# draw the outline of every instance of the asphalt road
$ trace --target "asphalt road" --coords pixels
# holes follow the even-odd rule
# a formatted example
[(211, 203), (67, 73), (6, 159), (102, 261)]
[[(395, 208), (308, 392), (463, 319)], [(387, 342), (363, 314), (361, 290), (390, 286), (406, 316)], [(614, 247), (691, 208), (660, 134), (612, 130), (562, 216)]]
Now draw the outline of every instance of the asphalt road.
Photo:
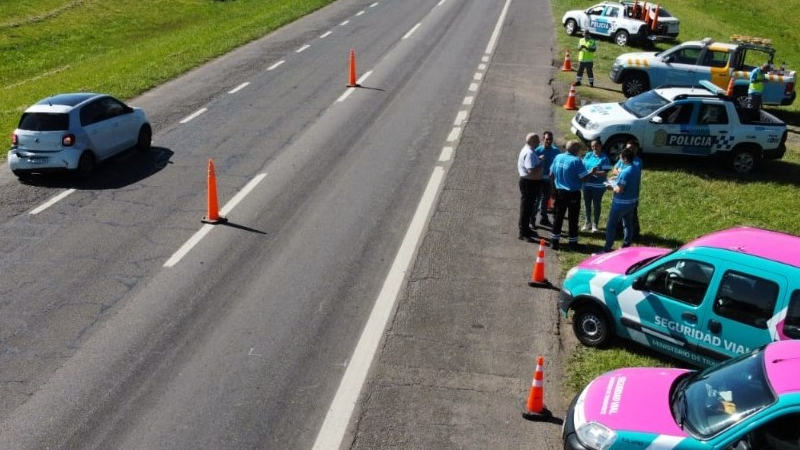
[[(128, 153), (104, 165), (92, 179), (81, 183), (58, 177), (28, 185), (18, 184), (5, 169), (0, 177), (0, 355), (0, 448), (306, 448), (313, 445), (367, 320), (431, 176), (450, 168), (451, 160), (439, 157), (443, 146), (459, 142), (454, 126), (466, 98), (480, 88), (490, 40), (506, 3), (477, 0), (343, 0), (131, 101), (146, 110), (155, 125), (154, 148), (147, 154)], [(227, 215), (231, 223), (214, 227), (174, 264), (164, 265), (200, 228), (205, 206), (206, 161), (211, 157), (216, 165), (220, 200), (223, 205), (245, 186), (254, 187)], [(363, 88), (347, 91), (347, 53), (355, 48)], [(36, 215), (28, 212), (67, 189), (76, 190)], [(516, 23), (522, 43), (505, 42), (505, 52), (524, 44), (525, 24)], [(529, 2), (524, 13), (536, 15)]]

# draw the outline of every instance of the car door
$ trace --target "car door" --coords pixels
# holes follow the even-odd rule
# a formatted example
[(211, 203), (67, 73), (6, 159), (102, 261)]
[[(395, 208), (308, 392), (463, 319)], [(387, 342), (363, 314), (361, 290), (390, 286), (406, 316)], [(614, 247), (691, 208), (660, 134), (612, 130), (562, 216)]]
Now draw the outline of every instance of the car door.
[[(780, 320), (776, 322), (776, 329), (779, 339), (783, 340), (788, 339), (800, 339), (800, 290), (794, 290), (789, 301), (785, 315), (782, 320), (782, 325)], [(780, 311), (777, 318), (781, 319)]]
[(727, 49), (707, 47), (702, 56), (696, 70), (696, 75), (695, 84), (702, 80), (708, 80), (723, 89), (727, 89), (728, 83), (730, 79), (730, 72), (729, 65), (730, 53)]
[(110, 148), (109, 152), (105, 157), (111, 156), (133, 145), (130, 141), (131, 132), (129, 129), (130, 116), (126, 114), (128, 108), (119, 101), (111, 97), (106, 97), (101, 100), (104, 110), (104, 121), (110, 137)]
[(621, 13), (621, 7), (614, 5), (607, 5), (604, 9), (602, 15), (598, 20), (596, 27), (596, 33), (605, 36), (611, 36), (616, 31)]
[(691, 135), (690, 125), (691, 125), (695, 109), (695, 101), (684, 100), (676, 102), (664, 108), (653, 116), (643, 133), (642, 151), (649, 153), (674, 154), (682, 154), (684, 145), (688, 142)]
[[(699, 329), (705, 321), (705, 305), (710, 304), (712, 299), (709, 288), (715, 274), (715, 268), (713, 264), (692, 258), (678, 256), (653, 268), (649, 268), (637, 276), (633, 286), (644, 298), (636, 303), (635, 312), (639, 319), (639, 325), (623, 318), (623, 324), (633, 329), (639, 328), (646, 335), (649, 345), (655, 349), (686, 360), (692, 360), (699, 364), (707, 364), (717, 358), (709, 359), (708, 355), (697, 353), (697, 347), (705, 340), (713, 339)], [(625, 305), (625, 299), (621, 298), (620, 303), (623, 310), (631, 305)]]
[(697, 73), (696, 75), (698, 60), (702, 51), (702, 47), (698, 45), (687, 45), (679, 48), (664, 57), (663, 61), (666, 65), (664, 81), (668, 85), (691, 85), (696, 84)]
[[(697, 116), (697, 131), (708, 134), (712, 138), (708, 143), (708, 147), (701, 146), (697, 148), (704, 154), (710, 154), (722, 151), (727, 151), (731, 146), (731, 139), (732, 139), (726, 105), (716, 99), (715, 101), (704, 101), (698, 105), (699, 109)], [(698, 143), (703, 144), (703, 140), (698, 140)]]
[(102, 160), (113, 151), (114, 145), (114, 139), (111, 128), (106, 120), (106, 113), (104, 99), (100, 98), (89, 103), (83, 106), (79, 114), (81, 125), (89, 140), (89, 148)]
[(703, 328), (721, 340), (720, 350), (729, 357), (744, 353), (777, 339), (777, 332), (774, 318), (779, 297), (785, 289), (785, 281), (774, 275), (751, 267), (746, 268), (730, 266), (721, 269), (723, 272), (715, 293), (712, 307), (708, 312)]
[(751, 418), (746, 418), (739, 424), (735, 425), (727, 432), (722, 433), (719, 437), (713, 440), (713, 448), (721, 448), (725, 450), (751, 449), (756, 450), (800, 450), (800, 409), (796, 405), (773, 412), (769, 412), (762, 414), (756, 414)]
[(581, 24), (581, 28), (589, 31), (594, 34), (599, 34), (597, 26), (598, 24), (598, 20), (602, 16), (604, 9), (604, 5), (600, 4), (587, 9), (583, 20), (586, 21)]

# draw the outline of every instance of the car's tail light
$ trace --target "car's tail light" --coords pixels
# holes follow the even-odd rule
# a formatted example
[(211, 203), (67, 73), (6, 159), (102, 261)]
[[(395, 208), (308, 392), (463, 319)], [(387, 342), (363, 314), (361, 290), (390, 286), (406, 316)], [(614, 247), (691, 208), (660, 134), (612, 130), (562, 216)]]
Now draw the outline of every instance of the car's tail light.
[(63, 146), (68, 147), (74, 145), (75, 141), (75, 136), (72, 134), (67, 134), (62, 137), (62, 144)]
[(785, 85), (785, 94), (787, 95), (791, 95), (791, 94), (794, 90), (794, 83), (792, 82), (787, 82)]
[(19, 141), (18, 135), (15, 133), (13, 133), (12, 136), (12, 146), (17, 146)]

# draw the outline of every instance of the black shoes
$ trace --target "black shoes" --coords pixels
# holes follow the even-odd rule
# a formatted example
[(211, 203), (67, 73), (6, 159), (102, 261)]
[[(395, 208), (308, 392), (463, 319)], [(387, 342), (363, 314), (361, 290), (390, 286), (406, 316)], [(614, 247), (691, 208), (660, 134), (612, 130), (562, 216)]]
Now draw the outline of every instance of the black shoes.
[(560, 246), (559, 241), (555, 240), (552, 241), (550, 246), (552, 250), (559, 250), (560, 248)]
[(539, 222), (540, 227), (541, 226), (548, 227), (552, 227), (552, 224), (547, 217), (543, 217)]
[(518, 239), (532, 243), (536, 242), (537, 238), (537, 236), (526, 234), (519, 234)]

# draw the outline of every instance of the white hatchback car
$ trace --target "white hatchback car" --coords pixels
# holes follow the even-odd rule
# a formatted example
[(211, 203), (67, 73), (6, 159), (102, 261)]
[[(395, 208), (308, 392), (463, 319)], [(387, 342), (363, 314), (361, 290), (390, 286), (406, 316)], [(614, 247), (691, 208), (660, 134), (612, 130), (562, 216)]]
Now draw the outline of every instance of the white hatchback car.
[(131, 107), (109, 95), (90, 93), (58, 94), (44, 99), (25, 110), (12, 137), (12, 145), (8, 158), (9, 167), (17, 177), (24, 178), (31, 174), (57, 170), (68, 170), (86, 177), (92, 172), (97, 163), (134, 146), (141, 150), (149, 150), (151, 143), (152, 129), (142, 109)]

